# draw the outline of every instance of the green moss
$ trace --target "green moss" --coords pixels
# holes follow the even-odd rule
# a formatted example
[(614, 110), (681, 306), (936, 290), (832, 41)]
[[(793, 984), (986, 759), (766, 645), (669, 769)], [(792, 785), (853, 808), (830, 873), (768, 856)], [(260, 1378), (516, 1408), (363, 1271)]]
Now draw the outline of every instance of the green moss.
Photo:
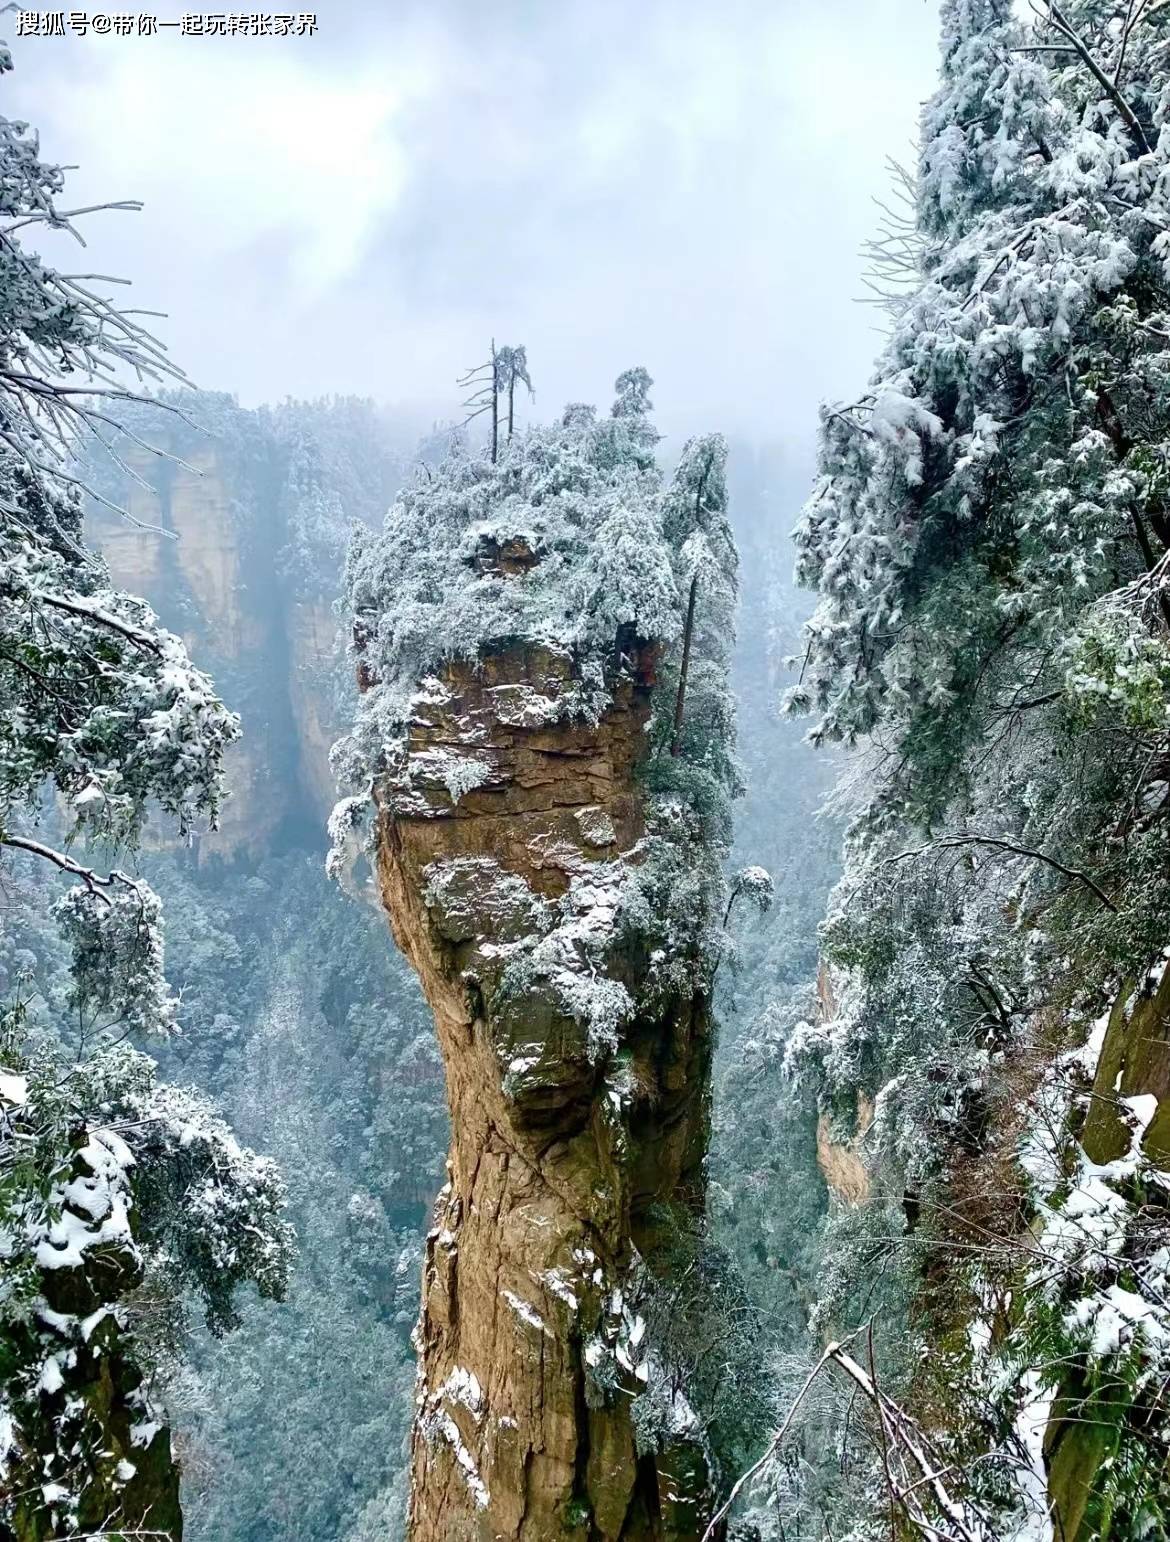
[(589, 1504), (585, 1499), (578, 1497), (572, 1497), (566, 1503), (563, 1510), (563, 1520), (566, 1532), (570, 1532), (587, 1527), (592, 1517), (592, 1511)]

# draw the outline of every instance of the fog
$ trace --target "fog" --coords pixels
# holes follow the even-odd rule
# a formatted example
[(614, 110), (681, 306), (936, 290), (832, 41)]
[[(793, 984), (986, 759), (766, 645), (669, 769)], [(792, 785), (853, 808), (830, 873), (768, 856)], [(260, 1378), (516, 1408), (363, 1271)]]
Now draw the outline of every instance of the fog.
[(110, 198), (142, 198), (143, 213), (93, 215), (83, 262), (54, 243), (53, 259), (132, 278), (134, 302), (168, 312), (157, 328), (196, 385), (237, 392), (244, 403), (341, 391), (421, 404), (438, 416), (457, 412), (456, 373), (484, 357), (491, 337), (528, 345), (541, 414), (572, 398), (606, 401), (615, 372), (636, 361), (651, 368), (660, 423), (670, 437), (700, 427), (809, 445), (817, 401), (857, 389), (876, 349), (879, 314), (856, 303), (863, 292), (859, 252), (888, 184), (886, 159), (912, 156), (917, 108), (935, 75), (937, 7), (932, 0), (732, 0), (716, 7), (687, 0), (512, 0), (489, 7), (451, 0), (373, 7), (333, 0), (312, 37), (16, 38), (8, 20), (17, 70), (5, 80), (7, 108), (39, 125), (46, 154), (79, 167), (68, 183), (67, 207)]

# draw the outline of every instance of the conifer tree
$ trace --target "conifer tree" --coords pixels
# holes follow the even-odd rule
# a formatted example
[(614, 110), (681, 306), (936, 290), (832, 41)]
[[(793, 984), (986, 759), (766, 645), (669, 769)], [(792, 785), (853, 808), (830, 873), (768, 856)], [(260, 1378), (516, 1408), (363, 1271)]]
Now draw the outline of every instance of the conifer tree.
[[(1052, 1064), (1054, 1032), (1075, 1045), (1125, 980), (1139, 982), (1133, 1001), (1156, 988), (1170, 925), (1170, 525), (1166, 497), (1170, 428), (1170, 99), (1165, 73), (1170, 14), (1165, 6), (1092, 0), (1018, 8), (1002, 0), (949, 0), (942, 8), (942, 84), (923, 112), (913, 229), (900, 249), (909, 268), (872, 381), (860, 399), (822, 410), (819, 479), (798, 533), (799, 574), (821, 592), (792, 706), (817, 713), (812, 737), (859, 746), (848, 866), (824, 932), (834, 1006), (789, 1045), (792, 1064), (818, 1067), (826, 1110), (850, 1137), (861, 1097), (877, 1104), (867, 1143), (880, 1183), (865, 1214), (839, 1232), (826, 1311), (843, 1310), (890, 1238), (889, 1271), (914, 1298), (922, 1280), (897, 1238), (913, 1227), (919, 1262), (961, 1243), (958, 1173), (978, 1192), (980, 1165), (1020, 1136), (1020, 1086), (1033, 1089), (1028, 1162), (983, 1221), (1011, 1261), (1008, 1277), (944, 1251), (954, 1288), (993, 1347), (935, 1368), (953, 1378), (942, 1400), (969, 1386), (948, 1429), (957, 1442), (991, 1416), (1010, 1430), (1027, 1396), (1066, 1399), (1048, 1431), (1049, 1503), (1066, 1535), (1136, 1537), (1165, 1525), (1168, 1498), (1156, 1427), (1166, 1420), (1150, 1390), (1166, 1377), (1165, 1275), (1168, 1199), (1142, 1125), (1120, 1165), (1094, 1167), (1077, 1141), (1087, 1060)], [(1074, 1505), (1054, 1453), (1078, 1417), (1105, 1430), (1109, 1461), (1082, 1454)], [(1038, 1503), (993, 1434), (984, 1491), (1002, 1505)], [(1006, 1323), (983, 1321), (997, 1289), (1014, 1303)], [(1090, 1209), (1105, 1236), (1111, 1264), (1086, 1241)], [(1026, 1261), (1037, 1236), (1047, 1264)]]
[[(233, 1324), (233, 1289), (250, 1279), (268, 1296), (282, 1293), (292, 1250), (281, 1178), (272, 1165), (240, 1147), (203, 1099), (157, 1083), (154, 1062), (129, 1041), (173, 1029), (179, 1008), (164, 978), (161, 905), (145, 881), (76, 854), (78, 840), (111, 849), (134, 847), (152, 805), (173, 818), (183, 834), (219, 812), (224, 751), (239, 736), (239, 721), (144, 602), (118, 591), (84, 539), (77, 453), (97, 440), (121, 465), (118, 408), (141, 398), (122, 383), (127, 370), (154, 382), (176, 372), (138, 320), (89, 288), (87, 279), (50, 270), (23, 243), (28, 228), (73, 229), (70, 213), (57, 207), (64, 174), (40, 159), (36, 138), (23, 123), (0, 121), (0, 872), (50, 907), (73, 958), (67, 1010), (21, 987), (0, 1009), (0, 1535), (28, 1539), (111, 1531), (178, 1535), (177, 1480), (166, 1431), (153, 1417), (126, 1297), (145, 1281), (176, 1312), (187, 1292), (201, 1297), (215, 1332)], [(51, 872), (76, 880), (54, 903), (46, 877)], [(0, 44), (0, 73), (12, 62)]]

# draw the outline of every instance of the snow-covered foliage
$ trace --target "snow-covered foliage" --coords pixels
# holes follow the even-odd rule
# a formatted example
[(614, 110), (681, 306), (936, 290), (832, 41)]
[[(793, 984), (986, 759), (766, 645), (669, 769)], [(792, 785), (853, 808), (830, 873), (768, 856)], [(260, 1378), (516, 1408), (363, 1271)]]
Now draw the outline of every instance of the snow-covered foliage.
[[(45, 264), (15, 232), (33, 227), (68, 231), (84, 244), (71, 218), (84, 211), (59, 209), (54, 199), (64, 190), (65, 168), (41, 160), (38, 138), (27, 123), (0, 116), (0, 217), (5, 223), (0, 249), (0, 354), (3, 369), (4, 427), (0, 440), (15, 464), (27, 467), (33, 474), (71, 483), (70, 465), (79, 433), (85, 432), (106, 443), (107, 430), (118, 426), (110, 411), (135, 395), (124, 385), (127, 374), (139, 383), (181, 378), (182, 372), (168, 359), (165, 348), (139, 322), (140, 310), (123, 310), (92, 286), (97, 275), (62, 273)], [(0, 41), (0, 76), (14, 65), (9, 49)], [(125, 202), (98, 207), (136, 210), (141, 204)]]
[(174, 817), (184, 833), (202, 815), (214, 822), (220, 806), (222, 753), (239, 734), (239, 719), (223, 707), (206, 676), (192, 666), (180, 639), (161, 628), (147, 604), (112, 589), (101, 561), (83, 547), (76, 496), (41, 484), (0, 448), (0, 684), (8, 708), (0, 725), (0, 822), (7, 829), (14, 807), (33, 802), (50, 782), (67, 804), (72, 831), (118, 841), (137, 838), (152, 803)]
[[(1168, 301), (1160, 232), (1170, 211), (1157, 59), (1165, 17), (1143, 16), (1129, 30), (1122, 95), (1140, 121), (1132, 128), (1076, 56), (1036, 53), (1062, 40), (1056, 25), (1024, 25), (1007, 6), (973, 0), (944, 10), (944, 87), (924, 112), (918, 225), (921, 242), (919, 283), (912, 302), (900, 313), (870, 389), (857, 403), (822, 412), (821, 478), (799, 533), (801, 572), (823, 595), (808, 632), (809, 661), (795, 702), (818, 710), (817, 736), (855, 741), (880, 723), (889, 765), (871, 809), (927, 819), (964, 792), (986, 741), (1048, 724), (1061, 713), (1071, 652), (1102, 606), (1126, 608), (1138, 629), (1159, 618), (1161, 532), (1160, 444), (1170, 363), (1160, 307)], [(1106, 21), (1126, 8), (1097, 3), (1068, 10), (1097, 25), (1107, 73), (1121, 47)]]
[[(232, 1325), (234, 1291), (249, 1279), (269, 1298), (283, 1296), (293, 1251), (283, 1183), (273, 1164), (240, 1146), (202, 1097), (158, 1084), (153, 1061), (126, 1043), (65, 1063), (50, 1041), (26, 1038), (21, 1009), (5, 1018), (0, 1046), (0, 1259), (0, 1331), (7, 1350), (0, 1399), (0, 1423), (11, 1431), (11, 1446), (0, 1455), (0, 1472), (39, 1475), (43, 1507), (84, 1520), (134, 1477), (135, 1464), (108, 1472), (102, 1458), (115, 1440), (104, 1399), (94, 1395), (92, 1358), (106, 1352), (121, 1361), (133, 1341), (132, 1292), (144, 1284), (154, 1299), (164, 1285), (171, 1298), (149, 1314), (152, 1361), (177, 1348), (181, 1321), (172, 1316), (186, 1292), (200, 1297), (215, 1332)], [(133, 1442), (149, 1447), (161, 1427), (144, 1389), (133, 1393), (143, 1434)], [(0, 1501), (0, 1520), (12, 1520), (11, 1486)], [(30, 1522), (33, 1510), (26, 1498), (21, 1515)]]
[(63, 938), (72, 946), (72, 987), (70, 1003), (84, 1021), (99, 1022), (104, 1033), (116, 1029), (123, 1035), (145, 1036), (170, 1032), (175, 1025), (178, 1003), (169, 990), (164, 974), (162, 907), (157, 895), (144, 884), (134, 883), (115, 873), (107, 887), (79, 885), (68, 891), (52, 908)]
[[(119, 407), (140, 400), (120, 382), (127, 366), (140, 382), (178, 373), (137, 319), (27, 251), (21, 233), (39, 226), (72, 229), (53, 201), (63, 187), (62, 169), (42, 163), (28, 126), (0, 118), (0, 844), (6, 885), (15, 865), (35, 859), (81, 880), (52, 910), (74, 962), (65, 1001), (34, 1000), (20, 971), (0, 1035), (0, 1430), (0, 1530), (28, 1537), (135, 1527), (152, 1504), (174, 1508), (175, 1477), (166, 1436), (148, 1414), (139, 1364), (146, 1342), (129, 1327), (124, 1298), (144, 1280), (148, 1290), (201, 1293), (215, 1325), (230, 1324), (232, 1291), (246, 1279), (271, 1296), (282, 1292), (291, 1250), (281, 1179), (270, 1164), (245, 1151), (199, 1099), (154, 1084), (154, 1063), (123, 1040), (174, 1028), (177, 1004), (164, 979), (161, 904), (149, 886), (118, 871), (103, 875), (69, 850), (78, 838), (125, 848), (137, 844), (151, 808), (171, 816), (182, 835), (219, 814), (224, 751), (239, 734), (239, 721), (144, 602), (117, 590), (83, 539), (76, 460), (83, 435), (122, 465), (113, 441)], [(140, 1439), (119, 1426), (134, 1408), (142, 1413)], [(51, 845), (34, 832), (38, 824), (64, 833)], [(30, 1006), (37, 1021), (31, 1038), (23, 1030)], [(34, 884), (27, 891), (44, 902), (48, 888)], [(0, 72), (12, 66), (0, 45)]]
[[(88, 836), (114, 844), (136, 844), (151, 807), (171, 815), (184, 835), (202, 818), (214, 825), (221, 805), (223, 752), (239, 734), (239, 719), (219, 701), (209, 679), (191, 664), (181, 640), (161, 627), (148, 605), (113, 588), (102, 562), (84, 546), (78, 490), (54, 457), (74, 448), (80, 425), (51, 405), (60, 376), (31, 372), (47, 365), (43, 344), (65, 350), (51, 355), (57, 372), (89, 364), (88, 379), (116, 364), (103, 310), (63, 299), (52, 274), (26, 253), (14, 231), (3, 232), (4, 271), (23, 275), (15, 290), (0, 290), (0, 354), (8, 370), (0, 384), (6, 421), (19, 420), (18, 392), (40, 391), (46, 404), (0, 442), (0, 764), (0, 848), (26, 851), (84, 879), (58, 909), (75, 949), (78, 1007), (111, 1012), (130, 1030), (166, 1030), (174, 1011), (161, 976), (162, 952), (158, 901), (148, 888), (118, 874), (106, 879), (32, 835), (48, 794), (54, 791), (69, 841)], [(4, 214), (19, 224), (37, 223), (61, 183), (61, 172), (49, 166), (34, 174), (35, 138), (6, 124), (0, 139), (0, 183), (5, 189)], [(40, 435), (31, 449), (21, 434)]]
[(263, 1294), (279, 1298), (285, 1286), (291, 1255), (291, 1233), (281, 1214), (285, 1206), (284, 1184), (273, 1163), (240, 1146), (208, 1102), (196, 1093), (158, 1083), (154, 1061), (126, 1043), (103, 1049), (65, 1070), (51, 1044), (21, 1039), (19, 1012), (6, 1021), (0, 1096), (9, 1143), (1, 1157), (7, 1204), (3, 1219), (3, 1253), (13, 1281), (23, 1281), (24, 1289), (4, 1292), (5, 1311), (19, 1317), (36, 1304), (44, 1287), (38, 1270), (83, 1269), (88, 1250), (124, 1249), (140, 1275), (144, 1269), (179, 1277), (202, 1297), (209, 1318), (220, 1330), (232, 1322), (232, 1296), (239, 1283), (253, 1279)]
[(433, 471), (426, 467), (390, 510), (382, 533), (355, 532), (345, 577), (359, 666), (367, 684), (352, 732), (334, 751), (340, 777), (356, 786), (397, 766), (416, 693), (452, 659), (473, 660), (487, 649), (526, 642), (573, 655), (582, 687), (569, 709), (596, 716), (610, 699), (605, 675), (621, 635), (671, 642), (682, 631), (670, 546), (663, 532), (661, 477), (644, 451), (651, 430), (638, 406), (649, 386), (648, 376), (637, 398), (623, 391), (611, 417), (602, 421), (571, 410), (560, 423), (530, 428), (503, 447), (496, 462), (460, 447)]
[[(456, 858), (427, 870), (426, 903), (440, 919), (445, 935), (454, 939), (478, 939), (491, 964), (498, 966), (497, 1011), (506, 1018), (512, 1001), (520, 1018), (531, 1011), (532, 1001), (546, 998), (585, 1029), (590, 1057), (599, 1061), (618, 1050), (621, 1026), (634, 1014), (635, 1000), (628, 987), (609, 973), (606, 967), (620, 929), (628, 891), (638, 883), (638, 870), (627, 861), (578, 863), (563, 897), (550, 902), (533, 892), (522, 878), (507, 872), (491, 859)], [(523, 1077), (541, 1064), (541, 1045), (535, 1045), (535, 1055), (512, 1055), (505, 1076), (505, 1089), (515, 1094)]]
[(732, 880), (729, 904), (743, 897), (763, 914), (771, 907), (775, 894), (775, 884), (769, 872), (756, 863), (740, 870)]
[[(871, 739), (854, 783), (854, 857), (828, 932), (832, 957), (883, 999), (861, 1008), (853, 990), (824, 1032), (826, 1051), (846, 1084), (875, 1074), (863, 1036), (889, 1034), (891, 988), (901, 992), (907, 1023), (957, 1018), (949, 992), (968, 991), (968, 1019), (1010, 1029), (1076, 961), (1133, 966), (1160, 949), (1167, 910), (1166, 826), (1152, 801), (1170, 745), (1165, 670), (1163, 459), (1170, 411), (1170, 364), (1160, 307), (1170, 307), (1159, 232), (1170, 215), (1170, 139), (1157, 69), (1167, 16), (1085, 3), (1028, 24), (992, 0), (953, 0), (943, 14), (943, 87), (924, 112), (919, 181), (920, 280), (861, 402), (823, 412), (820, 480), (798, 535), (802, 574), (823, 596), (807, 633), (808, 663), (793, 704), (818, 709), (817, 738)], [(1080, 39), (1118, 89), (1105, 92), (1069, 37)], [(931, 839), (902, 863), (916, 828)]]
[(285, 540), (280, 562), (299, 594), (334, 596), (354, 521), (379, 522), (408, 473), (409, 458), (394, 446), (389, 428), (372, 402), (353, 398), (335, 398), (320, 402), (287, 402), (260, 413), (260, 425), (278, 447), (280, 474), (279, 500)]
[[(1036, 1468), (1016, 1427), (1022, 1399), (1057, 1401), (1042, 1461), (1058, 1523), (1087, 1538), (1070, 1500), (1061, 1412), (1112, 1375), (1121, 1380), (1109, 1442), (1076, 1458), (1091, 1510), (1110, 1493), (1112, 1537), (1147, 1536), (1157, 1514), (1156, 1448), (1144, 1435), (1147, 1397), (1121, 1362), (1157, 1379), (1161, 1284), (1136, 1258), (1133, 1226), (1163, 1225), (1167, 1195), (1154, 1173), (1087, 1161), (1074, 1140), (1081, 1113), (1055, 1095), (1069, 1073), (1055, 1057), (1083, 1023), (1162, 954), (1170, 927), (1170, 832), (1163, 793), (1170, 756), (1170, 526), (1165, 495), (1170, 436), (1170, 102), (1164, 74), (1170, 14), (1164, 7), (1090, 0), (1026, 9), (996, 0), (947, 0), (942, 9), (942, 86), (923, 112), (914, 217), (901, 242), (905, 282), (891, 305), (891, 334), (864, 397), (821, 413), (820, 477), (797, 534), (800, 576), (820, 591), (791, 705), (818, 715), (813, 738), (860, 746), (842, 802), (853, 815), (847, 866), (823, 933), (827, 964), (819, 1011), (789, 1041), (790, 1064), (819, 1078), (829, 1152), (861, 1153), (874, 1186), (864, 1213), (840, 1217), (829, 1249), (827, 1317), (847, 1311), (861, 1289), (890, 1311), (885, 1342), (913, 1369), (914, 1321), (924, 1355), (967, 1314), (977, 1331), (1013, 1346), (994, 1381), (941, 1417), (953, 1453), (980, 1454), (974, 1477), (1004, 1513), (1035, 1506)], [(970, 1369), (948, 1352), (916, 1367), (918, 1394), (942, 1407)], [(1031, 1121), (1045, 1129), (1053, 1166), (1042, 1184), (1027, 1183), (1012, 1156)], [(973, 1283), (979, 1251), (1008, 1266), (995, 1317)], [(1090, 1231), (1104, 1275), (1061, 1242)], [(1032, 1268), (1030, 1223), (1045, 1254)], [(948, 1292), (923, 1284), (945, 1268)], [(1105, 1264), (1109, 1228), (1120, 1250)]]

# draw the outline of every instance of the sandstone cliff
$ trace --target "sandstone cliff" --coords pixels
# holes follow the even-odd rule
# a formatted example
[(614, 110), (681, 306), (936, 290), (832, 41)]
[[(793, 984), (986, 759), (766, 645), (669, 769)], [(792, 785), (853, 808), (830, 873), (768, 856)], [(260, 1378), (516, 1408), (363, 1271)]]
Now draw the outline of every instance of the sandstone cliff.
[(291, 841), (319, 838), (334, 795), (327, 751), (340, 726), (337, 698), (344, 667), (343, 641), (334, 612), (343, 546), (353, 519), (380, 519), (403, 468), (371, 404), (345, 401), (287, 405), (272, 412), (242, 410), (228, 397), (191, 392), (178, 403), (205, 432), (178, 417), (140, 409), (130, 424), (142, 439), (177, 458), (167, 459), (131, 445), (122, 453), (134, 476), (111, 480), (108, 464), (95, 466), (92, 478), (111, 502), (129, 511), (130, 521), (94, 503), (89, 513), (89, 534), (119, 587), (146, 598), (169, 628), (182, 635), (193, 657), (213, 678), (224, 700), (243, 716), (246, 732), (227, 755), (228, 796), (218, 830), (198, 837), (194, 859), (263, 857)]
[[(645, 751), (650, 654), (599, 722), (528, 726), (514, 706), (536, 682), (548, 701), (573, 685), (569, 661), (548, 652), (519, 648), (448, 670), (410, 727), (411, 786), (383, 793), (378, 822), (378, 877), (397, 940), (417, 970), (432, 1008), (444, 1056), (454, 1134), (448, 1176), (427, 1241), (419, 1338), (422, 1366), (414, 1447), (413, 1538), (685, 1538), (699, 1535), (707, 1517), (708, 1474), (702, 1445), (681, 1427), (661, 1452), (641, 1454), (630, 1408), (649, 1378), (636, 1258), (653, 1272), (663, 1205), (702, 1206), (711, 1028), (706, 998), (683, 992), (622, 1027), (623, 1077), (605, 1076), (584, 1030), (544, 981), (501, 1001), (502, 966), (557, 902), (570, 901), (559, 944), (571, 969), (574, 929), (615, 930), (618, 890), (644, 833), (644, 807), (634, 773)], [(442, 778), (445, 758), (472, 745), (491, 778), (454, 801)], [(612, 977), (634, 989), (647, 961), (615, 937), (598, 939)]]
[[(706, 1350), (682, 1339), (690, 1269), (678, 1270), (679, 1240), (701, 1234), (712, 1042), (710, 992), (720, 944), (726, 795), (734, 782), (723, 646), (731, 627), (713, 597), (734, 585), (734, 552), (723, 516), (722, 441), (695, 441), (666, 493), (649, 452), (644, 370), (622, 377), (615, 420), (598, 424), (591, 409), (569, 408), (561, 425), (531, 432), (494, 461), (457, 455), (400, 498), (381, 537), (358, 542), (347, 572), (362, 703), (336, 763), (373, 798), (372, 856), (383, 905), (434, 1011), (452, 1118), (452, 1152), (425, 1249), (409, 1533), (413, 1542), (698, 1541), (710, 1520), (715, 1473), (693, 1367)], [(683, 644), (684, 595), (700, 581), (675, 565), (688, 537), (706, 553), (700, 628)], [(339, 841), (369, 805), (363, 792), (342, 802), (330, 824)], [(683, 704), (679, 662), (693, 639), (690, 693)]]
[[(213, 676), (232, 707), (259, 695), (251, 680), (280, 658), (285, 644), (262, 601), (275, 576), (248, 562), (246, 534), (233, 507), (239, 495), (238, 479), (220, 447), (209, 444), (188, 450), (185, 465), (138, 457), (134, 469), (152, 479), (148, 487), (131, 486), (127, 503), (136, 525), (112, 515), (94, 517), (92, 533), (118, 587), (146, 598), (172, 629), (180, 632), (192, 654)], [(218, 830), (199, 837), (198, 856), (259, 853), (271, 847), (282, 814), (273, 765), (278, 717), (272, 692), (262, 713), (249, 712), (249, 734), (228, 753), (228, 796)]]

